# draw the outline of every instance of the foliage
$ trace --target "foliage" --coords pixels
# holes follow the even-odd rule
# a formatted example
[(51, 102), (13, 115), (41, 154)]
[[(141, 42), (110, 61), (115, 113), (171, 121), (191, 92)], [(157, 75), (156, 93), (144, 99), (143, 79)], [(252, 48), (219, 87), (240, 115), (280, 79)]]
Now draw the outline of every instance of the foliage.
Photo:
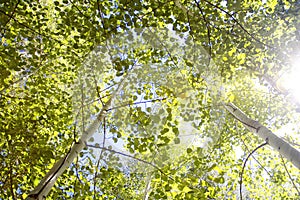
[[(244, 159), (254, 149), (263, 142), (255, 135), (248, 132), (226, 112), (222, 105), (222, 101), (232, 101), (253, 118), (263, 123), (275, 131), (299, 123), (299, 114), (295, 112), (295, 103), (275, 89), (268, 79), (276, 80), (279, 75), (290, 67), (291, 60), (299, 49), (299, 13), (300, 3), (292, 0), (248, 1), (189, 1), (185, 0), (163, 1), (127, 1), (44, 0), (40, 1), (4, 1), (0, 3), (0, 55), (0, 142), (1, 148), (0, 199), (25, 199), (58, 159), (66, 154), (73, 143), (77, 141), (114, 92), (118, 84), (122, 84), (122, 88), (98, 130), (67, 171), (60, 177), (49, 195), (49, 199), (214, 199), (238, 199), (239, 179)], [(247, 165), (243, 175), (243, 197), (253, 199), (274, 199), (297, 198), (300, 179), (297, 169), (281, 160), (280, 156), (268, 146), (258, 150)], [(287, 140), (297, 143), (298, 130), (289, 130)]]

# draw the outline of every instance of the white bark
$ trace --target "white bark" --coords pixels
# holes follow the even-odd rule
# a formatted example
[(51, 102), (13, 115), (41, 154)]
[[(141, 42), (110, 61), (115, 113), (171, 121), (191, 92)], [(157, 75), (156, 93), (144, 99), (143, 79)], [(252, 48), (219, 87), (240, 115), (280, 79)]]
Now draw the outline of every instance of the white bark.
[(149, 174), (146, 181), (146, 186), (145, 187), (143, 200), (148, 200), (151, 190), (151, 186), (152, 174)]
[(88, 128), (82, 135), (78, 142), (74, 143), (72, 147), (65, 157), (61, 158), (52, 168), (41, 181), (37, 187), (32, 191), (26, 199), (29, 200), (37, 199), (38, 200), (45, 199), (47, 195), (55, 183), (57, 179), (70, 165), (73, 161), (86, 145), (87, 140), (94, 134), (100, 125), (106, 115), (107, 110), (110, 108), (115, 97), (121, 88), (122, 82), (121, 82), (116, 90), (112, 95), (112, 96), (109, 100), (104, 106), (100, 112), (97, 117)]
[(293, 148), (290, 144), (285, 141), (277, 136), (270, 130), (258, 122), (250, 118), (237, 107), (233, 104), (231, 103), (227, 103), (229, 104), (224, 104), (225, 108), (239, 121), (244, 125), (247, 129), (256, 134), (264, 140), (284, 157), (291, 162), (299, 169), (300, 169), (300, 153), (297, 149)]

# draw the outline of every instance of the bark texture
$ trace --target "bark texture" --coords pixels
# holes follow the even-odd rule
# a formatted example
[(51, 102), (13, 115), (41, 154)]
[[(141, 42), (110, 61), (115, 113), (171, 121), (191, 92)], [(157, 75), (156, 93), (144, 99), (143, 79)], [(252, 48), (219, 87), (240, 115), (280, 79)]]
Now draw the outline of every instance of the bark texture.
[(285, 141), (277, 136), (270, 130), (269, 129), (258, 122), (250, 118), (237, 107), (232, 103), (227, 103), (229, 104), (224, 104), (225, 107), (234, 117), (236, 119), (240, 122), (250, 131), (256, 134), (264, 140), (284, 157), (288, 160), (293, 163), (293, 165), (300, 169), (300, 152)]
[(73, 161), (86, 145), (86, 143), (92, 136), (97, 130), (104, 118), (105, 118), (107, 111), (111, 106), (114, 99), (116, 95), (119, 91), (121, 89), (122, 81), (107, 103), (105, 104), (100, 112), (97, 117), (88, 128), (82, 135), (79, 141), (75, 142), (71, 148), (67, 155), (62, 158), (57, 162), (54, 165), (51, 169), (41, 181), (37, 187), (32, 191), (26, 199), (27, 200), (38, 200), (45, 199), (47, 195), (48, 194), (55, 183), (57, 179), (70, 165)]

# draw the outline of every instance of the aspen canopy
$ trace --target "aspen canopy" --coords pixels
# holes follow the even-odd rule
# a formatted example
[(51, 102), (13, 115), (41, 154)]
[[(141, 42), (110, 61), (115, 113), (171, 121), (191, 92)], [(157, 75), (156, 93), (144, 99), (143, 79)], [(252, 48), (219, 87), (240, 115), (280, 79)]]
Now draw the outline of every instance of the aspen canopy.
[(299, 82), (300, 56), (300, 2), (296, 0), (159, 0), (43, 0), (37, 1), (5, 0), (0, 2), (0, 78), (0, 200), (13, 199), (144, 199), (298, 199), (300, 194), (300, 96)]

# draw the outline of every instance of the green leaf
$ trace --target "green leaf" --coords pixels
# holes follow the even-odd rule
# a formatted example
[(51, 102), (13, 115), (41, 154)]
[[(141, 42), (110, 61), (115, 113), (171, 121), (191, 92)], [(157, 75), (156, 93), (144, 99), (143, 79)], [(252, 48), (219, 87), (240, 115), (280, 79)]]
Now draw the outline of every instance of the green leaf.
[(189, 155), (193, 150), (191, 148), (187, 148), (187, 150), (186, 150)]
[(180, 142), (180, 139), (178, 137), (174, 139), (174, 143), (177, 144), (181, 143)]

